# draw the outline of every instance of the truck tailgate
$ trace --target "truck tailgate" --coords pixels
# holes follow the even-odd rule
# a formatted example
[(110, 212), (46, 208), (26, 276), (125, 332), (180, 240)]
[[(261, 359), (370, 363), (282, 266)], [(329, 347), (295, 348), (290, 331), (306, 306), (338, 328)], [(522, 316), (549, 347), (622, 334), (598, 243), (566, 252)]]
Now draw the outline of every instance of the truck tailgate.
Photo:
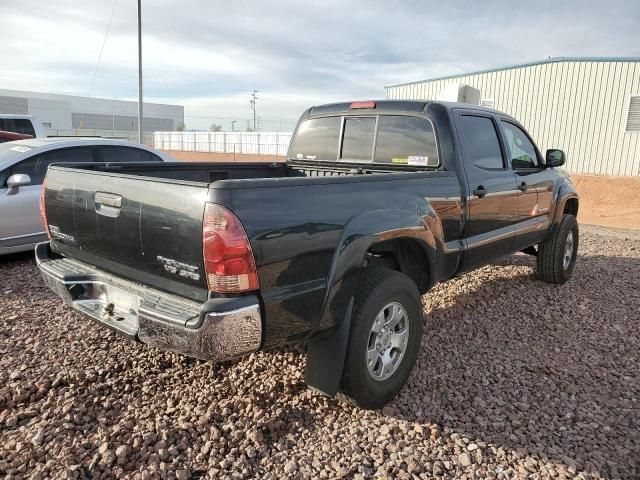
[(206, 300), (207, 294), (202, 252), (202, 222), (208, 187), (206, 183), (171, 180), (55, 166), (51, 166), (46, 178), (45, 200), (47, 221), (52, 240), (51, 245), (53, 251), (91, 264), (130, 280), (197, 300)]

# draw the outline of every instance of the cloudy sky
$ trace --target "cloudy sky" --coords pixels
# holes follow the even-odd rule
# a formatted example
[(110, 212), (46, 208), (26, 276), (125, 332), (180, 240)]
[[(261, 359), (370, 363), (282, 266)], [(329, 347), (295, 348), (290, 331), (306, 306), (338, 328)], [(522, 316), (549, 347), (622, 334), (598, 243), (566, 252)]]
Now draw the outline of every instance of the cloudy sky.
[[(143, 0), (143, 56), (145, 101), (184, 104), (187, 128), (206, 128), (214, 122), (228, 128), (234, 118), (244, 127), (251, 116), (249, 92), (259, 90), (258, 110), (263, 130), (291, 129), (298, 115), (310, 105), (341, 100), (383, 98), (385, 85), (558, 56), (640, 56), (640, 4), (639, 0), (515, 1), (331, 1), (209, 1)], [(137, 99), (136, 0), (1, 0), (3, 24), (1, 32), (0, 88), (16, 89), (123, 99)], [(105, 40), (112, 11), (113, 17)]]

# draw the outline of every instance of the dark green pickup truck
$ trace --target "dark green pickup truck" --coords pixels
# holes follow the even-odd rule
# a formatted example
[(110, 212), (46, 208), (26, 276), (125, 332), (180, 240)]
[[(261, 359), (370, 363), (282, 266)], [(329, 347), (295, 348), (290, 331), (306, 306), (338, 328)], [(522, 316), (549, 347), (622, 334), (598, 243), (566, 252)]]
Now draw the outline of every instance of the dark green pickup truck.
[(374, 101), (325, 105), (308, 109), (299, 121), (285, 161), (277, 163), (70, 164), (50, 166), (40, 202), (51, 241), (39, 245), (35, 253), (45, 281), (70, 305), (94, 320), (137, 341), (200, 358), (220, 361), (293, 342), (304, 342), (308, 348), (306, 380), (311, 387), (331, 395), (338, 394), (363, 408), (379, 408), (394, 397), (408, 378), (420, 348), (423, 325), (420, 295), (427, 294), (432, 286), (519, 250), (537, 256), (538, 276), (546, 282), (564, 283), (573, 272), (578, 244), (578, 196), (567, 174), (558, 168), (565, 162), (562, 150), (548, 150), (543, 157), (522, 125), (506, 114), (470, 105), (425, 101)]

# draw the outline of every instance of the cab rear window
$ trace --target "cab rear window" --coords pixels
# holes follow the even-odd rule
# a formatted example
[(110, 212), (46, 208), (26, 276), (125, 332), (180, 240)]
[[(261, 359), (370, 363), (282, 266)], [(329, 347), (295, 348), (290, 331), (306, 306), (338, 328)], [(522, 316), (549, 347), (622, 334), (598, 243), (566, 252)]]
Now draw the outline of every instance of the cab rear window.
[(293, 159), (360, 162), (383, 164), (394, 164), (425, 167), (439, 167), (439, 160), (434, 130), (430, 121), (422, 117), (402, 115), (359, 116), (314, 118), (303, 121), (292, 143), (291, 154)]
[(299, 128), (292, 148), (293, 158), (312, 160), (336, 160), (338, 153), (341, 117), (326, 117), (306, 120), (302, 123)]
[(418, 166), (437, 167), (439, 163), (435, 135), (431, 123), (426, 119), (421, 117), (401, 116), (380, 116), (374, 161), (378, 163), (394, 163)]
[(345, 160), (370, 161), (372, 155), (376, 121), (375, 117), (347, 117), (344, 121), (344, 128), (341, 155), (341, 159)]

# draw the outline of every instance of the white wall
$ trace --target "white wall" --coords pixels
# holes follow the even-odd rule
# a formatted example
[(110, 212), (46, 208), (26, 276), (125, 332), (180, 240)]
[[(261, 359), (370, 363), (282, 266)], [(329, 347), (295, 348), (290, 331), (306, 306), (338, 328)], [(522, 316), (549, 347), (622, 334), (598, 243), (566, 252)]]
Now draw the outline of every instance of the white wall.
[(208, 132), (154, 132), (154, 148), (166, 150), (251, 154), (262, 155), (276, 155), (285, 156), (291, 139), (292, 132)]
[(58, 129), (72, 129), (70, 105), (68, 101), (63, 101), (40, 98), (28, 98), (28, 108), (29, 114), (34, 116), (43, 123), (49, 123), (52, 125), (45, 128)]
[[(118, 100), (67, 95), (51, 94), (47, 93), (0, 89), (0, 96), (23, 98), (28, 99), (29, 111), (28, 113), (35, 116), (43, 123), (51, 123), (51, 129), (72, 129), (72, 112), (79, 113), (90, 113), (108, 115), (137, 117), (138, 105), (136, 101)], [(144, 117), (155, 118), (170, 118), (176, 126), (184, 122), (184, 106), (152, 103), (144, 102)]]

